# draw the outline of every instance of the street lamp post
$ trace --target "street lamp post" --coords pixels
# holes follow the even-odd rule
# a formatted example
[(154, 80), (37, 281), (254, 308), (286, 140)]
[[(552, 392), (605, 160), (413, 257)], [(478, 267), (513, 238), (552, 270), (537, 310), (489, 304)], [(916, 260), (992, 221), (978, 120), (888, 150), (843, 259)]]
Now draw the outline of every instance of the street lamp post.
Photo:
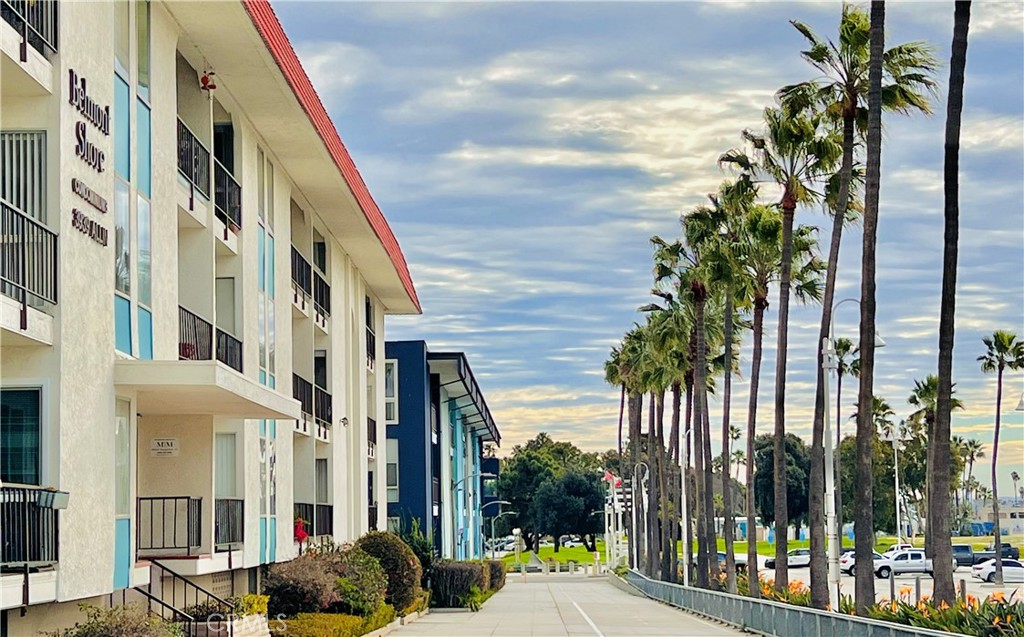
[[(483, 514), (483, 510), (488, 506), (495, 505), (499, 505), (499, 517), (500, 515), (500, 506), (504, 504), (511, 504), (510, 502), (502, 500), (497, 500), (490, 502), (483, 505), (480, 508), (481, 515)], [(491, 549), (492, 559), (494, 559), (494, 521), (495, 517), (492, 517), (491, 524), (491, 533), (490, 537), (491, 543)]]
[[(514, 514), (518, 512), (512, 511), (504, 511), (506, 512), (501, 512), (497, 515), (491, 518), (491, 536), (492, 540), (491, 551), (492, 560), (496, 559), (496, 555), (494, 547), (495, 523), (497, 519), (505, 515)], [(518, 537), (517, 539), (517, 549), (518, 547)]]
[(452, 513), (452, 522), (453, 558), (458, 558), (455, 554), (456, 534), (456, 505), (457, 507), (456, 494), (461, 487), (462, 483), (468, 480), (482, 477), (487, 478), (496, 477), (495, 474), (487, 472), (479, 472), (468, 475), (453, 483), (451, 491), (452, 495), (452, 501), (451, 505)]
[[(839, 582), (839, 552), (840, 548), (835, 495), (835, 485), (836, 477), (833, 447), (831, 439), (831, 428), (829, 388), (829, 373), (836, 368), (833, 332), (833, 321), (837, 310), (845, 302), (861, 303), (858, 299), (844, 298), (833, 306), (829, 322), (828, 337), (822, 342), (823, 410), (824, 429), (823, 436), (825, 479), (825, 498), (828, 564), (828, 576), (830, 607), (833, 612), (839, 612), (840, 599)], [(876, 333), (875, 338), (875, 347), (880, 348), (886, 345)]]
[[(639, 489), (641, 499), (645, 498), (646, 491), (643, 487), (643, 483), (648, 479), (650, 468), (645, 462), (641, 461), (634, 465), (633, 479), (631, 483), (632, 499), (632, 510), (633, 524), (631, 542), (633, 546), (635, 556), (635, 563), (639, 569), (642, 560), (641, 539), (645, 534), (639, 533), (639, 525), (641, 521), (637, 506)], [(645, 470), (642, 480), (639, 476), (639, 468), (642, 466)]]
[(886, 440), (891, 441), (893, 446), (894, 466), (895, 502), (896, 526), (897, 530), (896, 537), (896, 542), (900, 543), (903, 529), (901, 520), (899, 479), (898, 456), (898, 446), (903, 437), (904, 432), (902, 423), (895, 427), (890, 434), (886, 435)]

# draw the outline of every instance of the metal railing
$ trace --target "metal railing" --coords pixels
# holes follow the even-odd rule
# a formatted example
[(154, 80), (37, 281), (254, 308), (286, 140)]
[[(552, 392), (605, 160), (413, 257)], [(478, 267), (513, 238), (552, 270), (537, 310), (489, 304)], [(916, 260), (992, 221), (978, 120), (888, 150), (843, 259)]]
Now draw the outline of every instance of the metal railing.
[(313, 411), (313, 385), (308, 381), (297, 374), (293, 374), (293, 397), (300, 402), (303, 418), (308, 421), (312, 417)]
[(47, 153), (47, 135), (45, 131), (21, 130), (0, 130), (0, 199), (30, 217), (39, 221), (47, 221), (47, 192), (48, 188)]
[(30, 300), (57, 304), (57, 264), (58, 256), (57, 235), (45, 226), (5, 201), (0, 199), (0, 292), (18, 300), (22, 305), (21, 329), (27, 329), (27, 309)]
[(440, 495), (440, 484), (439, 479), (435, 477), (436, 478), (432, 478), (432, 504), (439, 505), (441, 500)]
[(378, 522), (378, 508), (376, 503), (368, 505), (369, 530), (377, 530)]
[(366, 329), (366, 346), (367, 366), (371, 371), (375, 368), (376, 338), (375, 333), (368, 326)]
[(216, 498), (215, 503), (215, 508), (214, 512), (215, 524), (214, 530), (216, 550), (231, 550), (244, 541), (244, 500), (235, 498)]
[(233, 336), (217, 328), (216, 333), (216, 359), (239, 372), (242, 372), (242, 357), (243, 351), (242, 342)]
[(109, 593), (108, 602), (110, 607), (113, 608), (116, 600), (120, 599), (120, 606), (126, 606), (132, 604), (145, 608), (148, 614), (180, 627), (182, 635), (191, 637), (197, 634), (197, 627), (195, 618), (163, 601), (145, 589), (138, 587), (122, 589)]
[(21, 62), (27, 62), (27, 45), (44, 55), (48, 52), (56, 52), (58, 46), (59, 4), (57, 0), (1, 0), (0, 5), (0, 13), (3, 19), (22, 34), (22, 41), (20, 53)]
[(241, 187), (235, 178), (218, 160), (214, 159), (214, 192), (215, 214), (231, 232), (237, 233), (241, 228), (242, 217), (241, 196)]
[(315, 504), (314, 530), (313, 535), (318, 536), (328, 536), (333, 535), (333, 506), (329, 504)]
[(292, 245), (291, 252), (291, 276), (293, 291), (296, 303), (301, 301), (304, 307), (311, 297), (312, 291), (312, 272), (310, 264), (296, 248)]
[(314, 414), (317, 425), (329, 426), (333, 423), (332, 410), (332, 395), (317, 385), (314, 389)]
[(236, 614), (236, 608), (234, 604), (218, 596), (174, 571), (161, 561), (151, 560), (151, 573), (150, 582), (146, 593), (168, 605), (191, 619), (190, 630), (183, 633), (188, 637), (206, 637), (210, 635), (220, 635), (224, 637), (233, 637), (233, 623), (227, 620)]
[(179, 360), (208, 360), (212, 359), (213, 335), (213, 327), (210, 323), (183, 307), (179, 306)]
[(139, 552), (147, 551), (151, 554), (170, 551), (178, 552), (183, 551), (185, 555), (191, 555), (201, 547), (202, 511), (202, 499), (188, 496), (159, 496), (155, 497), (138, 497), (137, 502), (137, 548)]
[(313, 293), (314, 309), (318, 318), (325, 319), (330, 316), (331, 308), (331, 291), (330, 287), (327, 283), (318, 273), (313, 272)]
[(305, 524), (305, 529), (308, 534), (314, 535), (314, 526), (315, 508), (313, 504), (309, 503), (295, 502), (294, 505), (294, 517), (297, 519), (301, 519)]
[(628, 571), (625, 580), (647, 596), (676, 607), (739, 627), (749, 632), (772, 636), (809, 635), (867, 635), (883, 637), (954, 637), (953, 633), (915, 627), (776, 602), (668, 583), (650, 579), (635, 571)]
[(368, 441), (375, 444), (377, 441), (377, 425), (375, 419), (367, 417), (367, 431)]
[(195, 190), (208, 200), (210, 189), (210, 152), (179, 117), (177, 129), (178, 155), (178, 169)]
[(33, 486), (2, 486), (0, 490), (0, 566), (7, 568), (18, 567), (29, 568), (54, 564), (59, 560), (59, 522), (58, 509), (53, 506), (54, 493), (64, 493)]

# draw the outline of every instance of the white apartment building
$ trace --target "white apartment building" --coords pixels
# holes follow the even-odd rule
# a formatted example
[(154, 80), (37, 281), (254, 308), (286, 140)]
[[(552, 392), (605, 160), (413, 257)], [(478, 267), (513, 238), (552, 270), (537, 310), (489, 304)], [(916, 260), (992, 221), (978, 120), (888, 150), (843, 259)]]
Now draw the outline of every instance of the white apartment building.
[(168, 618), (183, 619), (182, 595), (225, 599), (257, 589), (263, 566), (297, 556), (296, 518), (308, 534), (349, 541), (377, 524), (376, 503), (386, 503), (384, 412), (384, 315), (421, 311), (400, 246), (362, 180), (268, 3), (258, 0), (208, 2), (0, 0), (0, 293), (0, 549), (0, 604), (3, 634), (30, 635), (75, 623), (80, 600), (102, 605), (140, 598)]

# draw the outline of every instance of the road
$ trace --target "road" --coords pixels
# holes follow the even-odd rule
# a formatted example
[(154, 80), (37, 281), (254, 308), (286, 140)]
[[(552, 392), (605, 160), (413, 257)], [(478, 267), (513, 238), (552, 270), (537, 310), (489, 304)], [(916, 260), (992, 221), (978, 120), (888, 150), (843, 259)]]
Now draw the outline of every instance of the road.
[(571, 636), (576, 637), (737, 636), (746, 634), (729, 627), (702, 619), (660, 603), (626, 593), (614, 587), (603, 577), (587, 578), (580, 576), (528, 575), (524, 578), (511, 574), (505, 587), (486, 602), (478, 613), (433, 612), (414, 623), (399, 629), (392, 634), (401, 637), (552, 637)]

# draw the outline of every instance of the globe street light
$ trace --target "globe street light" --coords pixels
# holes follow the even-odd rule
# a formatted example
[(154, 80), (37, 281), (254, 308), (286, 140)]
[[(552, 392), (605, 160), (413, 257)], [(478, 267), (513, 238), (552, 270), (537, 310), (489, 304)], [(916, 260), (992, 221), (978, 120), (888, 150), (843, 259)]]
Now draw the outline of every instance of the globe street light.
[[(484, 510), (488, 506), (495, 505), (499, 505), (499, 512), (500, 510), (500, 505), (507, 504), (511, 504), (510, 502), (503, 500), (497, 500), (486, 503), (479, 508), (482, 515)], [(490, 538), (491, 542), (491, 547), (492, 559), (494, 559), (494, 517), (492, 517), (491, 524), (491, 534)]]
[[(839, 537), (837, 525), (835, 491), (836, 471), (831, 434), (829, 383), (830, 372), (836, 369), (833, 329), (833, 321), (837, 310), (843, 303), (850, 302), (861, 304), (858, 299), (844, 298), (833, 306), (829, 322), (828, 336), (822, 341), (822, 368), (824, 441), (825, 497), (828, 563), (828, 577), (830, 601), (830, 607), (833, 612), (839, 612), (840, 599), (839, 582)], [(875, 333), (875, 348), (884, 347), (886, 343)]]

